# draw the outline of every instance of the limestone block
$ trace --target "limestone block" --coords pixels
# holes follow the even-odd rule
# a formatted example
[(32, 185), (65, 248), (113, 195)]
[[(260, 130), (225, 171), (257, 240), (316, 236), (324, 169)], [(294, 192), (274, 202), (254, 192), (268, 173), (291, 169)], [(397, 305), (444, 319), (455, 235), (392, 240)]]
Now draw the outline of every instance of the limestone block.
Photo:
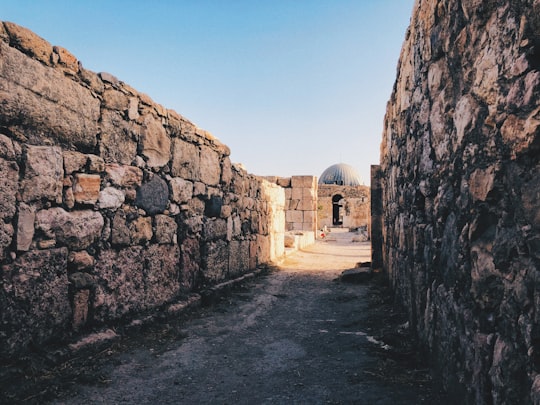
[(201, 261), (199, 240), (194, 238), (186, 238), (181, 245), (181, 275), (180, 277), (182, 289), (186, 291), (190, 291), (198, 284), (200, 276), (200, 269)]
[(116, 188), (112, 187), (107, 187), (101, 191), (100, 190), (99, 197), (99, 205), (100, 209), (110, 209), (115, 210), (121, 207), (125, 200), (125, 192)]
[(277, 180), (277, 185), (278, 185), (285, 188), (290, 188), (291, 186), (291, 178), (287, 178), (279, 177)]
[(10, 223), (5, 223), (4, 221), (0, 221), (0, 260), (2, 260), (8, 255), (9, 251), (9, 247), (11, 244), (13, 239), (14, 231), (13, 225)]
[(104, 223), (103, 217), (97, 212), (88, 210), (68, 212), (63, 209), (58, 207), (54, 207), (49, 209), (38, 211), (36, 215), (36, 228), (43, 232), (46, 237), (55, 239), (59, 243), (65, 245), (71, 249), (78, 250), (85, 249), (98, 240), (101, 234)]
[(194, 184), (191, 182), (178, 177), (174, 177), (169, 180), (171, 195), (171, 200), (177, 203), (182, 204), (189, 202), (193, 195)]
[(68, 266), (70, 270), (78, 272), (90, 270), (94, 267), (95, 260), (93, 256), (91, 256), (88, 252), (83, 250), (83, 251), (70, 252), (68, 258)]
[(175, 219), (165, 215), (155, 215), (155, 238), (157, 243), (162, 244), (175, 244), (177, 241), (177, 229), (178, 227)]
[(118, 112), (109, 110), (103, 110), (100, 123), (101, 133), (100, 154), (106, 163), (116, 163), (124, 165), (130, 165), (135, 159), (137, 152), (137, 141), (140, 135), (140, 130), (139, 126), (131, 121), (126, 121)]
[(104, 91), (102, 97), (103, 95), (103, 106), (111, 110), (122, 111), (127, 111), (129, 102), (127, 95), (115, 89), (109, 88)]
[(90, 155), (87, 155), (88, 159), (88, 170), (91, 172), (97, 173), (101, 173), (105, 171), (105, 164), (104, 160), (100, 157), (92, 154), (88, 154)]
[(316, 202), (313, 200), (309, 199), (305, 199), (301, 201), (300, 202), (297, 208), (297, 209), (303, 211), (308, 211), (315, 210), (316, 208)]
[(501, 128), (501, 134), (504, 141), (512, 150), (512, 157), (515, 157), (530, 150), (537, 143), (540, 136), (539, 132), (540, 122), (539, 115), (540, 117), (540, 107), (530, 114), (527, 119), (523, 119), (515, 115), (509, 115), (505, 121)]
[(225, 219), (217, 218), (208, 219), (203, 222), (203, 232), (202, 236), (203, 240), (208, 241), (220, 239), (225, 239), (227, 235), (227, 222)]
[(105, 170), (107, 174), (107, 178), (115, 185), (120, 187), (133, 188), (140, 186), (142, 184), (143, 176), (142, 170), (140, 168), (133, 166), (120, 165), (115, 163), (105, 165)]
[(301, 222), (293, 222), (291, 226), (292, 229), (290, 230), (296, 231), (300, 231), (304, 230), (304, 224)]
[(193, 195), (201, 197), (202, 196), (206, 196), (207, 194), (207, 188), (205, 184), (199, 181), (195, 181), (197, 182), (194, 182)]
[(144, 304), (145, 308), (151, 308), (160, 306), (176, 297), (181, 289), (180, 277), (181, 278), (179, 265), (180, 263), (180, 248), (176, 245), (151, 245), (145, 250), (144, 255), (146, 263), (146, 274), (144, 280), (145, 289)]
[(118, 250), (102, 250), (96, 260), (94, 272), (98, 280), (95, 290), (95, 296), (92, 309), (94, 320), (98, 322), (113, 320), (132, 312), (144, 309), (145, 295), (143, 278), (144, 274), (144, 250), (139, 245)]
[(75, 73), (79, 73), (79, 64), (77, 58), (70, 52), (64, 48), (59, 46), (54, 46), (53, 51), (58, 57), (58, 63), (67, 70)]
[(226, 278), (228, 271), (228, 267), (229, 251), (227, 242), (223, 240), (219, 240), (212, 242), (208, 242), (203, 245), (202, 253), (203, 273), (204, 280), (214, 283), (224, 280)]
[(315, 211), (304, 211), (303, 214), (303, 219), (304, 223), (314, 225), (316, 224), (317, 214), (317, 212)]
[(44, 198), (61, 204), (62, 198), (63, 166), (62, 150), (58, 147), (40, 146), (27, 146), (26, 153), (25, 176), (21, 186), (23, 201), (29, 202)]
[(68, 187), (64, 189), (63, 196), (63, 201), (65, 205), (68, 209), (70, 209), (74, 208), (75, 204), (75, 200), (72, 187)]
[(130, 237), (132, 244), (137, 245), (143, 245), (151, 240), (153, 235), (152, 224), (152, 217), (139, 217), (134, 220), (128, 224), (128, 226), (130, 233)]
[(138, 111), (139, 106), (139, 102), (137, 97), (130, 97), (129, 99), (128, 114), (128, 118), (131, 120), (137, 120), (139, 117), (139, 109)]
[(257, 239), (255, 239), (249, 241), (249, 269), (252, 270), (256, 269), (259, 264), (263, 262), (258, 260), (259, 259), (257, 255), (258, 251), (258, 244)]
[(77, 173), (74, 178), (73, 193), (74, 198), (76, 203), (85, 204), (89, 204), (94, 205), (98, 200), (100, 196), (100, 187), (101, 179), (99, 175), (91, 174), (87, 174)]
[(53, 49), (50, 43), (28, 29), (10, 22), (3, 22), (4, 26), (10, 39), (10, 43), (14, 44), (17, 48), (26, 54), (30, 54), (31, 55), (46, 65), (50, 65)]
[(287, 210), (285, 214), (286, 222), (293, 222), (302, 223), (303, 221), (303, 212), (301, 211), (296, 210), (292, 211), (293, 210)]
[(90, 291), (88, 289), (84, 289), (75, 292), (73, 299), (73, 327), (75, 331), (77, 331), (86, 324), (88, 316), (89, 304)]
[(32, 242), (34, 234), (35, 226), (35, 220), (36, 212), (34, 207), (21, 203), (20, 202), (18, 210), (17, 233), (17, 251), (28, 251)]
[(0, 174), (2, 181), (0, 181), (0, 219), (4, 219), (8, 220), (12, 218), (16, 211), (16, 196), (18, 188), (19, 173), (19, 169), (16, 163), (0, 158)]
[(219, 184), (221, 177), (221, 173), (220, 158), (219, 154), (210, 148), (205, 146), (202, 146), (200, 152), (200, 180), (204, 183), (211, 186)]
[(193, 198), (189, 201), (188, 205), (189, 209), (193, 214), (198, 215), (204, 215), (205, 210), (206, 206), (205, 201), (204, 201), (199, 198)]
[(130, 231), (127, 222), (127, 218), (126, 213), (122, 210), (118, 210), (115, 215), (112, 222), (111, 237), (111, 243), (115, 246), (125, 246), (131, 243)]
[(291, 186), (293, 189), (296, 188), (314, 188), (316, 185), (316, 177), (312, 176), (292, 176), (291, 179)]
[(154, 175), (151, 180), (141, 185), (137, 190), (137, 194), (135, 202), (135, 205), (145, 210), (148, 215), (154, 215), (163, 212), (167, 207), (169, 199), (169, 189), (167, 183), (161, 177)]
[(142, 130), (142, 153), (147, 159), (147, 163), (149, 167), (161, 167), (167, 164), (171, 157), (171, 141), (163, 125), (156, 118), (151, 115), (146, 115), (144, 119)]
[(62, 153), (64, 165), (64, 171), (67, 176), (75, 172), (79, 172), (84, 170), (88, 160), (88, 156), (82, 153), (74, 151), (63, 151)]
[(291, 200), (292, 198), (292, 190), (294, 189), (290, 188), (285, 188), (284, 191), (285, 195), (285, 199), (287, 200)]
[(316, 189), (312, 188), (302, 188), (302, 199), (305, 200), (312, 200), (316, 199)]
[(232, 173), (232, 166), (230, 158), (227, 156), (223, 158), (221, 166), (221, 183), (225, 185), (229, 185), (231, 183), (233, 174)]
[(494, 185), (496, 172), (495, 167), (491, 166), (485, 169), (476, 169), (471, 175), (469, 181), (469, 191), (475, 201), (485, 201), (490, 193), (493, 189)]
[(200, 164), (200, 158), (198, 146), (177, 138), (173, 140), (173, 154), (171, 172), (174, 177), (181, 177), (190, 180), (199, 180)]
[(231, 241), (229, 245), (229, 258), (228, 269), (229, 267), (228, 276), (231, 277), (235, 277), (240, 275), (248, 271), (250, 266), (249, 267), (250, 242), (248, 239), (243, 241)]
[(257, 235), (256, 242), (257, 240), (257, 252), (256, 256), (259, 263), (264, 263), (268, 262), (272, 260), (271, 249), (271, 237), (266, 235)]
[(296, 200), (302, 200), (303, 198), (303, 189), (299, 187), (297, 187), (291, 189), (291, 199)]
[(8, 127), (14, 132), (24, 133), (29, 142), (35, 144), (42, 144), (51, 140), (64, 144), (87, 149), (95, 148), (96, 142), (96, 136), (99, 132), (98, 123), (100, 116), (100, 102), (89, 89), (72, 80), (66, 78), (64, 72), (44, 66), (39, 62), (10, 47), (5, 42), (0, 42), (0, 54), (2, 54), (2, 64), (0, 64), (0, 86), (3, 102), (0, 117), (1, 122), (9, 123)]
[(223, 218), (229, 218), (232, 214), (232, 207), (229, 205), (223, 205), (221, 208), (220, 216)]
[(2, 288), (3, 305), (0, 317), (3, 332), (0, 336), (0, 353), (5, 354), (12, 354), (17, 350), (25, 347), (31, 342), (35, 345), (44, 344), (52, 338), (62, 334), (69, 329), (72, 317), (72, 311), (69, 299), (69, 284), (67, 276), (67, 248), (30, 251), (19, 256), (13, 263), (2, 266)]

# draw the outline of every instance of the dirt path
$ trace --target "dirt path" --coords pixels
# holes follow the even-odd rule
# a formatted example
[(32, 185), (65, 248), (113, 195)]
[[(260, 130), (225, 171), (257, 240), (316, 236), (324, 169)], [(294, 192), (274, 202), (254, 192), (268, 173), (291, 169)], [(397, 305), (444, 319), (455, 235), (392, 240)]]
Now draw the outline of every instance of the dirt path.
[(166, 325), (168, 332), (150, 342), (125, 345), (123, 350), (110, 350), (108, 359), (99, 358), (86, 382), (80, 374), (68, 391), (57, 392), (56, 404), (348, 404), (408, 404), (431, 403), (434, 399), (426, 372), (417, 365), (406, 335), (396, 332), (396, 325), (404, 320), (392, 311), (385, 296), (385, 287), (372, 283), (366, 285), (348, 284), (335, 280), (343, 270), (355, 267), (356, 263), (369, 260), (370, 245), (366, 243), (351, 243), (351, 233), (332, 233), (329, 241), (320, 242), (304, 251), (295, 253), (286, 259), (279, 270), (254, 280), (224, 298), (222, 302), (205, 309), (178, 328)]

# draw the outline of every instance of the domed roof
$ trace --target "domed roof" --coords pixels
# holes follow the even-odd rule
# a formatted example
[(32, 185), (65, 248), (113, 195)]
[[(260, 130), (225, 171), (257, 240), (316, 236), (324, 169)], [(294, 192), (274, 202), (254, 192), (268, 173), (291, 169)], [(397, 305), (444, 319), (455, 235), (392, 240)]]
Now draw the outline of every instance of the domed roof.
[(319, 179), (319, 184), (333, 184), (351, 186), (355, 186), (362, 185), (362, 181), (360, 176), (355, 169), (351, 166), (347, 164), (339, 163), (340, 164), (335, 164), (327, 168), (321, 175)]

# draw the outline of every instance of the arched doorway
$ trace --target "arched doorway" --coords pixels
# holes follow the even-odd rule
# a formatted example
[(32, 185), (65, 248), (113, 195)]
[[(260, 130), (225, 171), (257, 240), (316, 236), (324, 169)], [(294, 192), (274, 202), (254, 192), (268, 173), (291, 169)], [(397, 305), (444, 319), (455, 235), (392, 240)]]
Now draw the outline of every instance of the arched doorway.
[(332, 207), (333, 209), (332, 222), (334, 226), (338, 226), (343, 224), (342, 207), (341, 201), (343, 200), (343, 196), (339, 194), (337, 194), (332, 197)]

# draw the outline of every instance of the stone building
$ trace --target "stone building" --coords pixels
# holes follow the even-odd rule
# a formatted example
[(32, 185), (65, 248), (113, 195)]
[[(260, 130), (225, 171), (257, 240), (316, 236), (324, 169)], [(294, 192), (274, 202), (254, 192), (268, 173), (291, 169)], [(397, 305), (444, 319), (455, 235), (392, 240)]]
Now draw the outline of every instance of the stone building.
[(369, 187), (364, 185), (360, 176), (352, 166), (343, 163), (339, 163), (329, 167), (322, 173), (318, 182), (318, 199), (317, 210), (318, 224), (319, 228), (328, 227), (363, 228), (367, 231), (370, 225), (370, 192)]

